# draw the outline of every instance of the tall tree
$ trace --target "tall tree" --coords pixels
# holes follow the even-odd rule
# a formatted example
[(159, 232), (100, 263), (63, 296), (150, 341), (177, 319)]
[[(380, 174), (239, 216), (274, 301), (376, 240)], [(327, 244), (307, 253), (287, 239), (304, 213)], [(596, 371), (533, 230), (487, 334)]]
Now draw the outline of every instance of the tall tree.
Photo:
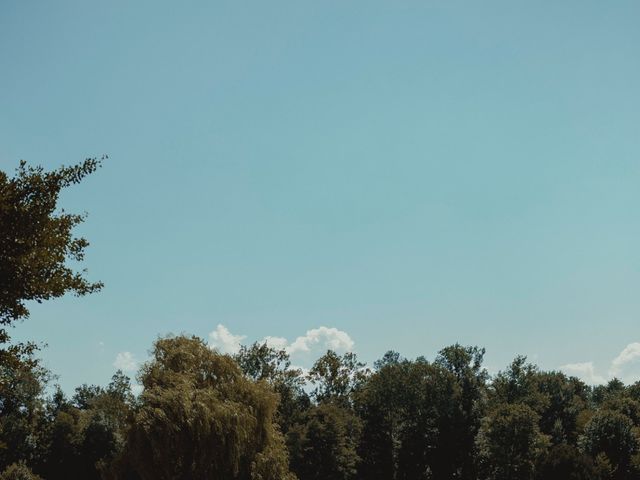
[(339, 403), (348, 406), (352, 405), (354, 394), (368, 374), (363, 363), (359, 362), (355, 353), (350, 352), (340, 355), (329, 349), (325, 354), (316, 361), (308, 373), (308, 379), (314, 387), (312, 394), (316, 402), (330, 401)]
[(351, 410), (343, 406), (330, 402), (326, 402), (317, 406), (312, 407), (306, 414), (304, 421), (294, 426), (289, 433), (289, 440), (292, 468), (301, 480), (349, 480), (355, 478), (357, 465), (359, 461), (357, 450), (361, 427), (360, 421)]
[(442, 402), (438, 417), (438, 439), (433, 456), (433, 469), (442, 477), (470, 480), (475, 478), (473, 449), (476, 436), (479, 430), (486, 405), (486, 383), (488, 376), (487, 371), (482, 367), (485, 351), (477, 347), (464, 347), (456, 343), (440, 351), (434, 363), (453, 374), (455, 387), (451, 391), (450, 397)]
[[(153, 359), (143, 367), (141, 375), (144, 390), (140, 398), (140, 407), (134, 417), (123, 456), (115, 465), (114, 470), (130, 468), (138, 474), (142, 480), (173, 480), (201, 478), (217, 478), (245, 480), (283, 480), (292, 478), (288, 470), (287, 454), (283, 439), (273, 422), (278, 398), (265, 382), (253, 382), (246, 378), (231, 357), (211, 351), (200, 338), (180, 336), (160, 339), (154, 344)], [(123, 474), (116, 474), (114, 478), (122, 478)]]
[(285, 350), (278, 350), (268, 346), (265, 342), (261, 343), (257, 342), (249, 346), (242, 346), (234, 358), (245, 375), (253, 381), (266, 381), (279, 396), (276, 420), (285, 435), (293, 423), (300, 419), (301, 414), (310, 407), (310, 399), (304, 388), (304, 378), (300, 369), (292, 368), (289, 355)]
[(396, 476), (401, 435), (406, 417), (406, 406), (410, 396), (409, 389), (410, 385), (409, 376), (412, 363), (402, 357), (397, 352), (389, 351), (374, 364), (374, 372), (366, 381), (356, 397), (356, 410), (363, 421), (363, 428), (359, 452), (362, 460), (359, 466), (358, 478), (363, 479), (376, 478), (392, 480)]

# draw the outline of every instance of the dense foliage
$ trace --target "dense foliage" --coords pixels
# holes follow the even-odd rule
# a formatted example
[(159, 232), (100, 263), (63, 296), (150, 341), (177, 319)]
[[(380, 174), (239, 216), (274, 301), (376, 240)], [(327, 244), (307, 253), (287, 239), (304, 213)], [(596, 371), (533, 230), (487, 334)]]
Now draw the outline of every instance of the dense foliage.
[(34, 344), (11, 344), (6, 328), (29, 313), (25, 302), (46, 300), (70, 292), (88, 294), (100, 287), (66, 265), (67, 260), (82, 260), (86, 240), (73, 238), (71, 230), (83, 217), (55, 212), (60, 189), (78, 182), (99, 165), (94, 159), (50, 173), (21, 164), (15, 179), (0, 172), (0, 326), (0, 475), (0, 480), (79, 479), (148, 480), (152, 479), (323, 480), (640, 480), (640, 382), (628, 386), (615, 379), (605, 385), (591, 386), (560, 372), (543, 372), (521, 356), (492, 378), (483, 367), (484, 349), (452, 345), (432, 356), (408, 359), (389, 351), (369, 369), (352, 353), (326, 352), (307, 373), (292, 367), (287, 352), (259, 343), (242, 347), (235, 356), (219, 354), (195, 336), (160, 337), (154, 344), (151, 358), (138, 372), (142, 393), (134, 397), (129, 378), (117, 371), (108, 386), (80, 385), (70, 397), (51, 383), (51, 375), (40, 364)]
[(47, 377), (25, 359), (13, 375), (26, 379), (15, 384), (23, 388), (2, 391), (1, 471), (6, 469), (5, 478), (36, 478), (173, 479), (197, 478), (334, 480), (387, 479), (551, 480), (555, 479), (600, 480), (640, 479), (640, 384), (626, 386), (615, 380), (608, 385), (593, 387), (558, 372), (542, 372), (520, 356), (506, 369), (491, 379), (482, 367), (482, 350), (455, 345), (444, 349), (431, 361), (424, 358), (408, 360), (391, 351), (368, 370), (351, 354), (341, 356), (329, 350), (307, 374), (289, 367), (287, 354), (259, 343), (245, 348), (234, 357), (217, 353), (196, 337), (163, 337), (154, 344), (153, 355), (138, 374), (144, 390), (138, 397), (132, 396), (129, 379), (117, 371), (108, 387), (81, 385), (69, 399), (59, 389), (46, 396), (43, 392)]

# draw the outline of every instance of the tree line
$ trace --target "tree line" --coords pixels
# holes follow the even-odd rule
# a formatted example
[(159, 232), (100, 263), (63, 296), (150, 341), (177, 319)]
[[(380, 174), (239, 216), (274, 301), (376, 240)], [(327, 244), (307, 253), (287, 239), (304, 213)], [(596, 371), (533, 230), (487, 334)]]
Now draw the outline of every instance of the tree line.
[[(144, 391), (137, 397), (131, 393), (130, 379), (118, 371), (107, 386), (81, 385), (69, 398), (58, 388), (48, 396), (43, 395), (47, 374), (28, 354), (12, 367), (13, 383), (2, 386), (1, 399), (0, 463), (7, 479), (19, 467), (45, 479), (297, 479), (304, 480), (391, 479), (547, 480), (560, 479), (640, 479), (640, 383), (626, 386), (617, 379), (593, 388), (560, 372), (543, 372), (520, 356), (491, 379), (482, 365), (484, 350), (456, 345), (442, 349), (431, 362), (423, 357), (411, 360), (389, 351), (368, 370), (352, 352), (341, 355), (328, 350), (306, 374), (290, 366), (287, 353), (262, 343), (245, 346), (234, 356), (219, 354), (198, 337), (174, 336), (157, 339), (150, 359), (138, 373)], [(8, 377), (9, 367), (4, 365), (3, 380)]]
[(82, 261), (88, 241), (73, 236), (72, 230), (83, 218), (57, 209), (58, 192), (97, 170), (101, 160), (91, 158), (78, 165), (49, 172), (22, 163), (13, 177), (0, 173), (0, 479), (71, 479), (137, 480), (166, 479), (310, 480), (555, 480), (640, 480), (640, 382), (628, 386), (616, 379), (594, 387), (557, 371), (543, 371), (520, 356), (496, 375), (490, 376), (483, 365), (484, 349), (456, 344), (442, 349), (431, 358), (408, 359), (391, 350), (369, 367), (360, 362), (355, 354), (326, 351), (306, 373), (292, 366), (287, 352), (260, 342), (243, 346), (236, 355), (225, 355), (209, 347), (201, 338), (186, 335), (161, 337), (153, 345), (150, 358), (136, 374), (143, 392), (133, 395), (130, 379), (118, 370), (107, 386), (81, 385), (70, 396), (54, 385), (55, 377), (40, 364), (37, 344), (13, 342), (8, 331), (18, 321), (28, 317), (28, 301), (43, 301), (69, 293), (83, 295), (99, 290), (102, 284), (87, 280), (85, 271), (75, 272), (67, 260)]

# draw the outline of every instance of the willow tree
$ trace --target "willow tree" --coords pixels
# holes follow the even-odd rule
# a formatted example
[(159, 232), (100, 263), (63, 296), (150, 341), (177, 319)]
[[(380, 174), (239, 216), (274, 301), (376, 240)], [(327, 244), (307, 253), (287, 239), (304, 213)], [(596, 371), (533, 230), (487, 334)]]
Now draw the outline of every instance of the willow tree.
[(140, 407), (133, 420), (124, 456), (115, 467), (111, 477), (125, 478), (124, 473), (118, 473), (118, 469), (132, 470), (143, 480), (171, 480), (200, 478), (217, 479), (285, 480), (296, 478), (289, 473), (287, 453), (281, 435), (274, 424), (274, 416), (277, 406), (277, 397), (265, 382), (253, 382), (245, 377), (232, 358), (213, 351), (199, 338), (180, 336), (159, 339), (154, 345), (153, 359), (144, 366), (140, 376), (144, 389), (140, 399)]

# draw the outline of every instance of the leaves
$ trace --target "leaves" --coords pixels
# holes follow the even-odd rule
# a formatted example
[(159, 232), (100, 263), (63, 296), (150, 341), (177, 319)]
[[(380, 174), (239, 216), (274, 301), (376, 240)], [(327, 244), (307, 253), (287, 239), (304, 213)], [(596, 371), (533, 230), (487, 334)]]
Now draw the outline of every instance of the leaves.
[(32, 167), (22, 160), (15, 176), (11, 179), (5, 172), (0, 172), (0, 278), (0, 325), (10, 325), (17, 320), (26, 318), (30, 314), (25, 302), (32, 301), (40, 302), (61, 296), (68, 292), (78, 295), (85, 295), (100, 290), (104, 284), (100, 282), (90, 282), (85, 277), (85, 271), (76, 271), (68, 265), (68, 261), (81, 262), (89, 244), (86, 239), (73, 237), (73, 229), (85, 219), (85, 215), (70, 214), (58, 209), (58, 201), (61, 190), (79, 182), (99, 168), (105, 158), (89, 158), (79, 164), (47, 172), (41, 167)]

